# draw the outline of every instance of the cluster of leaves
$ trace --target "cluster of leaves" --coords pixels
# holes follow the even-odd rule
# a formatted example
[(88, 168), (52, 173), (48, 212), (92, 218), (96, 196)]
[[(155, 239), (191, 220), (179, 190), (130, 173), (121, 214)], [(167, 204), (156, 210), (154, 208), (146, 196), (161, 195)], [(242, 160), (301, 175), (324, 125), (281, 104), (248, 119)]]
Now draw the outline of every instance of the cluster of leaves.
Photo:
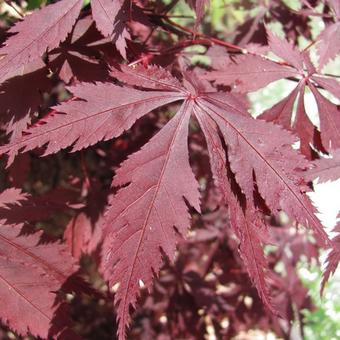
[[(118, 338), (124, 340), (132, 309), (136, 310), (131, 336), (151, 338), (163, 335), (173, 338), (199, 338), (212, 326), (222, 336), (230, 337), (243, 329), (258, 327), (286, 337), (291, 333), (291, 320), (302, 321), (301, 310), (312, 306), (295, 270), (300, 257), (316, 258), (318, 247), (331, 248), (323, 285), (340, 261), (340, 237), (329, 239), (307, 194), (312, 180), (318, 177), (321, 181), (338, 179), (340, 171), (340, 115), (337, 105), (325, 96), (325, 91), (340, 100), (340, 85), (335, 76), (323, 72), (324, 67), (339, 54), (339, 0), (301, 1), (299, 10), (290, 9), (283, 1), (264, 1), (255, 17), (251, 16), (226, 39), (198, 32), (203, 20), (207, 0), (187, 0), (196, 13), (196, 21), (184, 27), (170, 17), (178, 1), (116, 0), (59, 0), (25, 15), (10, 28), (0, 51), (0, 104), (1, 152), (4, 165), (0, 198), (0, 318), (4, 324), (21, 336), (28, 334), (38, 337), (77, 338), (70, 316), (70, 296), (89, 295), (114, 300)], [(280, 79), (297, 83), (292, 92), (255, 119), (250, 115), (247, 94)], [(83, 280), (79, 262), (85, 253), (92, 258), (108, 286), (107, 292), (97, 292)], [(210, 66), (191, 64), (188, 48), (196, 45), (208, 47), (204, 53), (212, 61)], [(304, 95), (307, 90), (312, 92), (318, 107), (318, 126), (313, 123), (305, 108)], [(325, 29), (313, 40), (309, 22), (314, 16), (324, 20)], [(288, 39), (281, 39), (269, 29), (271, 23), (280, 23)], [(300, 34), (311, 43), (299, 50), (297, 42)], [(256, 3), (241, 1), (236, 5), (251, 9)], [(309, 52), (316, 45), (317, 60), (313, 63)], [(265, 253), (265, 245), (272, 245), (273, 249)], [(280, 275), (277, 266), (284, 266)], [(140, 294), (147, 289), (151, 295)]]

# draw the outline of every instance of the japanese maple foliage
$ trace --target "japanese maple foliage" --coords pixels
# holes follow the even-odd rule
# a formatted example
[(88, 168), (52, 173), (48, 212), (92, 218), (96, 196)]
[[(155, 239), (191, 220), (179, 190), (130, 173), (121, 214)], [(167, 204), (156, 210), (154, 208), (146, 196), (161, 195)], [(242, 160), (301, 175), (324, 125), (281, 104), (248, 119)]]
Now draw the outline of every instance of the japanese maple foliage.
[[(95, 300), (99, 296), (108, 307), (112, 299), (116, 315), (118, 339), (126, 339), (128, 326), (132, 337), (202, 338), (211, 323), (219, 337), (229, 337), (253, 327), (274, 331), (280, 336), (288, 337), (297, 314), (300, 324), (302, 308), (313, 308), (297, 273), (298, 262), (303, 255), (309, 262), (317, 259), (319, 247), (330, 249), (323, 286), (340, 261), (339, 236), (329, 239), (308, 196), (314, 179), (335, 180), (340, 177), (340, 113), (334, 99), (340, 100), (340, 84), (336, 76), (322, 71), (339, 53), (339, 1), (302, 1), (298, 11), (279, 1), (264, 1), (257, 17), (249, 17), (234, 31), (216, 35), (204, 13), (208, 0), (188, 0), (186, 4), (196, 12), (196, 19), (184, 26), (173, 19), (171, 13), (184, 4), (178, 1), (116, 0), (92, 0), (85, 6), (82, 0), (59, 0), (26, 14), (11, 27), (0, 51), (1, 112), (0, 116), (2, 168), (0, 202), (0, 295), (2, 323), (22, 337), (29, 334), (45, 339), (87, 337), (75, 323), (74, 311), (84, 292)], [(297, 83), (292, 92), (255, 118), (250, 115), (248, 94), (281, 79)], [(203, 45), (210, 65), (191, 62), (188, 47)], [(310, 90), (317, 104), (319, 125), (315, 125), (305, 104), (305, 93)], [(325, 21), (326, 27), (314, 40), (309, 26), (313, 16)], [(91, 281), (98, 288), (100, 279), (85, 259), (93, 261), (107, 288), (97, 292), (88, 286)], [(283, 38), (272, 32), (271, 23), (281, 24), (287, 37)], [(309, 41), (304, 47), (298, 46), (297, 27)], [(276, 264), (283, 262), (285, 274), (276, 272)], [(318, 60), (310, 58), (313, 47)], [(246, 1), (249, 10), (257, 3)]]

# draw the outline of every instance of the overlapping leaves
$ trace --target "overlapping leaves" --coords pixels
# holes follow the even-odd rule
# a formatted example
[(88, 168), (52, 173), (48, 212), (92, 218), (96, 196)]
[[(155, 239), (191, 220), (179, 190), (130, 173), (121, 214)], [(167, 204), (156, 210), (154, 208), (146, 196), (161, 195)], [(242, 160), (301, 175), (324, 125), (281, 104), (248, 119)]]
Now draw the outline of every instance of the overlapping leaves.
[[(72, 98), (53, 107), (50, 112), (30, 125), (30, 109), (37, 110), (41, 99), (35, 90), (26, 105), (10, 105), (2, 122), (7, 132), (12, 134), (8, 143), (0, 147), (0, 153), (8, 156), (10, 165), (18, 154), (39, 148), (48, 156), (68, 147), (73, 153), (103, 141), (118, 137), (131, 128), (138, 119), (159, 108), (170, 104), (178, 110), (160, 130), (138, 151), (128, 157), (116, 172), (112, 184), (116, 192), (110, 199), (105, 216), (101, 217), (103, 230), (102, 265), (105, 278), (115, 291), (115, 302), (119, 321), (118, 334), (123, 339), (130, 320), (130, 307), (136, 307), (141, 285), (150, 289), (155, 275), (160, 271), (164, 255), (173, 261), (178, 240), (185, 238), (190, 226), (190, 207), (200, 213), (200, 187), (190, 166), (188, 144), (191, 126), (199, 127), (205, 138), (214, 182), (222, 197), (222, 204), (228, 208), (230, 224), (238, 242), (240, 255), (251, 279), (266, 307), (274, 313), (278, 313), (270, 293), (269, 283), (272, 279), (262, 245), (273, 242), (267, 222), (269, 216), (284, 211), (293, 221), (310, 228), (321, 246), (330, 243), (307, 195), (308, 188), (305, 182), (319, 175), (323, 179), (335, 179), (338, 166), (338, 151), (334, 152), (334, 158), (313, 163), (316, 167), (304, 175), (310, 164), (302, 154), (311, 157), (311, 145), (320, 151), (321, 147), (315, 140), (316, 128), (311, 122), (304, 107), (304, 92), (307, 85), (318, 103), (322, 146), (329, 152), (340, 147), (339, 113), (337, 107), (319, 92), (320, 87), (340, 98), (339, 82), (319, 73), (305, 52), (301, 52), (285, 41), (268, 32), (269, 49), (283, 61), (277, 62), (253, 53), (240, 56), (217, 71), (209, 72), (203, 81), (196, 74), (181, 67), (176, 69), (179, 79), (159, 66), (139, 67), (122, 65), (112, 68), (109, 79), (108, 67), (104, 67), (103, 78), (99, 70), (103, 60), (92, 55), (93, 42), (77, 46), (77, 34), (84, 35), (94, 25), (88, 15), (74, 26), (83, 3), (79, 0), (68, 1), (62, 0), (27, 16), (9, 31), (13, 34), (1, 49), (0, 82), (9, 81), (1, 86), (5, 92), (0, 99), (8, 105), (7, 91), (15, 86), (18, 74), (40, 65), (42, 56), (48, 54), (47, 64), (66, 83), (73, 83), (67, 88)], [(31, 334), (46, 338), (59, 333), (50, 326), (61, 304), (55, 301), (55, 292), (61, 288), (76, 268), (65, 247), (59, 244), (39, 245), (39, 233), (27, 236), (20, 234), (22, 223), (9, 223), (9, 204), (16, 205), (29, 198), (18, 190), (10, 189), (0, 195), (0, 209), (4, 214), (0, 230), (1, 238), (0, 250), (2, 291), (1, 298), (4, 302), (1, 318), (21, 335)], [(131, 1), (91, 0), (92, 16), (98, 30), (114, 45), (123, 58), (127, 58), (127, 42), (130, 38), (127, 22), (132, 21), (146, 22), (143, 11)], [(288, 96), (261, 115), (260, 119), (252, 119), (239, 96), (233, 91), (246, 92), (253, 91), (281, 78), (297, 80), (297, 86)], [(64, 235), (75, 256), (80, 257), (81, 252), (91, 252), (100, 242), (89, 245), (92, 232), (85, 210), (72, 219)], [(94, 72), (102, 82), (80, 82), (75, 71), (77, 67), (74, 56), (86, 64), (95, 63)], [(319, 69), (339, 51), (324, 46), (327, 36), (337, 28), (336, 22), (324, 31), (318, 46), (327, 50), (319, 59)], [(202, 19), (206, 1), (188, 1), (197, 13), (197, 23)], [(336, 248), (331, 251), (326, 279), (339, 261), (339, 253)], [(218, 92), (207, 80), (232, 87), (231, 92)], [(79, 227), (87, 236), (73, 244), (73, 231)], [(328, 1), (338, 16), (338, 1)], [(301, 153), (293, 148), (295, 141), (300, 141)], [(297, 110), (293, 120), (293, 106), (297, 100)], [(23, 309), (27, 317), (23, 320), (19, 317)], [(44, 76), (43, 82), (51, 84)], [(91, 79), (87, 73), (83, 79)], [(12, 117), (12, 106), (16, 111)]]
[[(297, 81), (297, 86), (290, 94), (272, 107), (261, 114), (260, 118), (280, 125), (287, 129), (295, 132), (300, 139), (301, 150), (308, 158), (310, 154), (310, 145), (320, 150), (323, 146), (327, 150), (338, 148), (340, 142), (339, 125), (340, 114), (337, 106), (319, 92), (320, 87), (328, 91), (335, 97), (340, 98), (340, 83), (336, 80), (318, 73), (307, 52), (300, 52), (290, 44), (268, 31), (268, 39), (270, 50), (283, 60), (283, 62), (276, 62), (262, 56), (248, 54), (238, 57), (233, 61), (220, 70), (207, 73), (206, 78), (220, 84), (232, 86), (234, 91), (246, 93), (263, 87), (274, 81), (284, 78), (292, 79)], [(309, 87), (314, 96), (317, 103), (319, 115), (322, 146), (315, 139), (316, 130), (306, 112), (304, 102), (305, 87)], [(296, 116), (293, 109), (295, 101), (298, 101)]]
[[(157, 67), (132, 69), (123, 67), (112, 74), (125, 83), (124, 87), (112, 83), (82, 84), (68, 89), (77, 97), (54, 108), (56, 112), (41, 125), (32, 127), (22, 139), (1, 148), (1, 152), (7, 152), (12, 160), (18, 152), (46, 145), (45, 154), (51, 154), (71, 145), (74, 152), (102, 140), (118, 136), (139, 118), (156, 108), (172, 102), (183, 101), (176, 115), (139, 151), (123, 162), (113, 181), (114, 186), (124, 186), (112, 197), (105, 219), (103, 255), (105, 274), (111, 286), (119, 285), (115, 298), (120, 322), (119, 335), (123, 339), (129, 319), (129, 306), (135, 306), (141, 282), (150, 289), (154, 274), (160, 270), (163, 252), (172, 260), (174, 256), (177, 237), (184, 237), (190, 225), (189, 205), (200, 211), (198, 186), (189, 164), (187, 143), (189, 120), (192, 115), (196, 116), (206, 137), (211, 157), (211, 164), (216, 182), (225, 198), (225, 202), (229, 207), (232, 225), (240, 241), (240, 251), (249, 273), (261, 296), (269, 308), (273, 310), (266, 280), (266, 262), (260, 244), (269, 241), (268, 231), (259, 199), (260, 195), (274, 214), (283, 210), (294, 220), (313, 229), (320, 242), (327, 243), (327, 238), (310, 202), (305, 194), (301, 173), (309, 163), (291, 147), (296, 138), (278, 126), (251, 118), (241, 102), (233, 95), (206, 91), (211, 87), (199, 81), (194, 74), (185, 72), (185, 87), (167, 72)], [(227, 156), (220, 137), (220, 133), (227, 148)], [(289, 165), (285, 164), (285, 159), (291, 159)], [(271, 130), (271, 136), (266, 135)]]
[[(71, 324), (67, 306), (58, 295), (58, 291), (62, 289), (66, 292), (71, 292), (77, 285), (71, 283), (71, 276), (77, 271), (78, 267), (65, 245), (56, 242), (46, 243), (41, 243), (42, 232), (25, 232), (23, 227), (27, 227), (26, 223), (17, 223), (18, 216), (13, 216), (14, 210), (18, 214), (22, 205), (29, 204), (29, 196), (23, 193), (18, 189), (9, 189), (0, 193), (0, 288), (1, 294), (0, 299), (2, 307), (0, 313), (0, 319), (7, 324), (21, 336), (29, 334), (44, 338), (62, 336), (70, 336), (75, 339), (77, 335), (67, 329)], [(38, 215), (33, 213), (34, 207), (30, 206), (26, 214), (20, 214), (22, 220), (30, 221)]]

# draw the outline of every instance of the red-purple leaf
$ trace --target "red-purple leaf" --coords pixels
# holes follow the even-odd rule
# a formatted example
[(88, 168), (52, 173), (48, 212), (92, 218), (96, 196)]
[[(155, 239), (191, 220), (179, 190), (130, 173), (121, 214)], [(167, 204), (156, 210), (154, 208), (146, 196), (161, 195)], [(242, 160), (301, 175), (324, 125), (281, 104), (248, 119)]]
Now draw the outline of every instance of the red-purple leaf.
[(98, 28), (101, 33), (106, 37), (110, 37), (115, 44), (117, 49), (121, 54), (126, 59), (126, 39), (130, 39), (130, 35), (127, 30), (126, 26), (126, 22), (131, 14), (130, 11), (130, 0), (91, 0), (92, 14)]
[(80, 259), (82, 254), (90, 254), (94, 252), (102, 239), (102, 229), (98, 226), (102, 224), (101, 217), (96, 225), (91, 224), (91, 220), (85, 213), (81, 212), (81, 213), (74, 217), (70, 221), (66, 227), (64, 234), (64, 238), (72, 254), (76, 259)]
[(307, 114), (305, 109), (304, 98), (304, 87), (300, 91), (297, 105), (296, 116), (292, 127), (296, 132), (300, 140), (300, 152), (304, 155), (310, 160), (312, 156), (312, 151), (310, 146), (313, 142), (314, 134), (316, 128), (315, 127), (310, 120)]
[(319, 70), (321, 70), (327, 65), (330, 60), (334, 59), (340, 50), (340, 44), (334, 42), (340, 40), (340, 21), (330, 25), (324, 29), (318, 37), (317, 50), (319, 57)]
[(35, 126), (28, 130), (28, 134), (16, 141), (0, 148), (0, 153), (8, 153), (11, 162), (18, 153), (20, 149), (27, 151), (47, 144), (45, 155), (51, 154), (72, 145), (72, 151), (77, 151), (86, 147), (94, 144), (101, 140), (106, 140), (118, 136), (125, 130), (129, 129), (134, 123), (139, 118), (158, 107), (178, 100), (183, 98), (183, 94), (176, 92), (150, 91), (142, 91), (134, 89), (117, 86), (111, 83), (84, 84), (69, 88), (75, 97), (80, 99), (72, 100), (55, 107), (58, 112), (47, 118), (45, 124)]
[[(75, 192), (69, 190), (58, 188), (40, 196), (35, 196), (23, 201), (22, 198), (19, 203), (15, 208), (6, 210), (2, 208), (0, 202), (0, 216), (6, 220), (6, 224), (19, 224), (25, 222), (41, 221), (49, 217), (52, 213), (68, 209), (75, 200), (77, 196)], [(4, 192), (5, 196), (13, 197), (10, 193), (7, 193), (10, 189)], [(27, 197), (27, 195), (19, 192), (21, 197)], [(17, 191), (19, 189), (13, 189)]]
[(303, 64), (304, 62), (302, 54), (291, 44), (286, 40), (280, 38), (274, 34), (269, 30), (267, 30), (268, 43), (271, 51), (279, 57), (286, 61), (293, 66), (299, 71), (303, 71)]
[(322, 144), (327, 150), (330, 149), (340, 148), (340, 112), (339, 107), (328, 100), (322, 95), (320, 93), (312, 83), (310, 88), (316, 100), (318, 108), (320, 121), (320, 127)]
[(214, 80), (216, 84), (231, 85), (237, 92), (243, 92), (254, 91), (265, 86), (270, 83), (279, 79), (296, 75), (296, 70), (290, 67), (284, 66), (259, 56), (251, 55), (244, 55), (236, 58), (233, 62), (229, 63), (226, 67), (219, 70), (206, 73), (205, 78), (209, 80)]
[(24, 18), (24, 20), (14, 25), (9, 31), (9, 33), (15, 33), (6, 41), (6, 45), (0, 49), (0, 54), (5, 56), (0, 62), (0, 83), (11, 77), (18, 74), (23, 66), (41, 57), (45, 52), (58, 46), (60, 42), (66, 39), (67, 35), (71, 30), (78, 16), (82, 6), (83, 0), (63, 0), (45, 7)]
[(19, 204), (20, 201), (22, 201), (26, 200), (27, 196), (27, 195), (23, 193), (20, 189), (15, 188), (11, 188), (4, 191), (0, 194), (0, 206), (1, 208), (5, 208), (9, 205), (14, 204)]
[[(1, 304), (0, 317), (3, 322), (8, 325), (21, 336), (30, 334), (43, 338), (48, 338), (54, 315), (60, 306), (57, 296), (57, 291), (65, 284), (67, 280), (77, 269), (71, 256), (67, 251), (66, 247), (58, 243), (40, 244), (41, 232), (28, 235), (21, 235), (21, 225), (4, 225), (4, 220), (0, 220), (0, 300)], [(8, 204), (12, 206), (28, 198), (16, 189), (9, 189), (0, 194), (0, 204)], [(68, 319), (65, 311), (58, 315), (58, 323), (67, 325)]]
[[(311, 306), (305, 289), (295, 273), (302, 254), (309, 260), (316, 257), (320, 243), (334, 246), (329, 256), (324, 281), (335, 269), (339, 260), (339, 236), (329, 241), (308, 198), (306, 181), (318, 176), (320, 181), (338, 179), (340, 168), (340, 124), (338, 107), (322, 96), (324, 90), (340, 99), (340, 84), (333, 74), (322, 75), (311, 60), (309, 52), (316, 42), (321, 68), (338, 54), (340, 0), (325, 0), (320, 13), (319, 1), (302, 1), (301, 10), (293, 11), (280, 0), (265, 1), (254, 16), (255, 1), (241, 1), (246, 10), (245, 21), (222, 33), (228, 41), (223, 41), (208, 17), (204, 33), (198, 33), (197, 28), (203, 17), (208, 0), (185, 0), (196, 12), (197, 19), (193, 28), (183, 26), (187, 20), (172, 21), (178, 1), (116, 0), (91, 0), (82, 10), (83, 0), (55, 0), (25, 17), (28, 8), (17, 5), (17, 15), (24, 14), (8, 32), (6, 43), (4, 29), (0, 27), (0, 107), (0, 153), (6, 153), (11, 161), (20, 152), (41, 148), (47, 156), (68, 147), (72, 151), (82, 150), (71, 156), (63, 152), (44, 159), (36, 159), (37, 152), (26, 154), (0, 176), (0, 185), (7, 188), (12, 184), (34, 193), (33, 198), (19, 189), (7, 189), (0, 196), (0, 321), (21, 337), (76, 339), (69, 327), (67, 295), (83, 286), (68, 276), (77, 269), (68, 250), (78, 259), (84, 254), (93, 259), (110, 285), (109, 293), (114, 292), (119, 338), (124, 339), (132, 308), (136, 306), (141, 285), (154, 292), (135, 315), (141, 320), (132, 331), (131, 338), (204, 338), (206, 319), (219, 326), (226, 317), (231, 326), (215, 328), (217, 338), (231, 338), (241, 329), (272, 329), (279, 337), (288, 338), (292, 333), (292, 321), (301, 316), (300, 311)], [(256, 120), (246, 111), (250, 104), (247, 94), (281, 78), (296, 82), (296, 88)], [(306, 113), (304, 95), (306, 86), (311, 89), (319, 110), (320, 129), (314, 126)], [(196, 44), (212, 47), (204, 55), (212, 59), (211, 68), (197, 67), (190, 57)], [(313, 39), (310, 24), (311, 16), (317, 16), (326, 26), (317, 40)], [(190, 208), (200, 210), (199, 181), (202, 194), (203, 217), (195, 213), (189, 240), (185, 239), (190, 223)], [(65, 245), (51, 242), (47, 234), (33, 232), (39, 226), (56, 235), (64, 233)], [(285, 41), (265, 29), (274, 22), (279, 23), (286, 37)], [(313, 229), (319, 242), (309, 240), (309, 233), (297, 228), (301, 223)], [(77, 327), (84, 338), (97, 322), (95, 318), (87, 327)], [(273, 270), (278, 263), (283, 264), (286, 275), (282, 276)], [(333, 157), (311, 162), (320, 151)], [(263, 247), (267, 244), (278, 245), (266, 257)], [(306, 39), (306, 48), (298, 51), (300, 34)], [(286, 322), (278, 322), (275, 317), (278, 312), (288, 318)], [(150, 116), (139, 120), (132, 130), (124, 134), (138, 119), (155, 110)], [(282, 210), (291, 218), (287, 224), (281, 217)], [(163, 266), (154, 288), (151, 282)], [(109, 190), (110, 175), (113, 171), (116, 175)], [(192, 150), (192, 172), (187, 150)], [(9, 22), (5, 12), (5, 26), (14, 20), (11, 13)], [(112, 143), (94, 143), (117, 137)], [(227, 6), (237, 9), (240, 4), (232, 2)], [(246, 271), (258, 293), (249, 284)], [(70, 218), (68, 225), (64, 225), (66, 215)], [(0, 338), (6, 336), (0, 326)], [(300, 142), (300, 151), (296, 150), (296, 142)], [(87, 270), (89, 261), (82, 262)]]
[(310, 77), (319, 85), (323, 87), (324, 89), (328, 91), (332, 94), (337, 98), (340, 98), (340, 82), (333, 78), (330, 78), (315, 76)]
[[(332, 239), (333, 245), (333, 247), (329, 253), (326, 260), (327, 265), (325, 270), (323, 274), (323, 278), (321, 284), (321, 296), (322, 294), (326, 284), (329, 279), (329, 278), (336, 270), (340, 261), (340, 234), (337, 235), (337, 236)], [(339, 228), (336, 228), (337, 231), (340, 231)]]
[(0, 121), (6, 125), (6, 132), (11, 135), (11, 142), (21, 137), (22, 132), (27, 128), (31, 121), (31, 115), (37, 111), (43, 100), (42, 95), (42, 91), (51, 91), (51, 82), (47, 77), (47, 71), (46, 67), (41, 69), (34, 69), (22, 76), (13, 78), (0, 86), (0, 106), (1, 108)]
[(215, 184), (220, 190), (225, 202), (228, 206), (229, 216), (231, 225), (240, 242), (239, 250), (245, 266), (251, 279), (258, 291), (259, 295), (266, 306), (270, 310), (275, 314), (277, 313), (271, 298), (268, 285), (266, 272), (268, 269), (267, 263), (263, 251), (261, 237), (265, 239), (267, 232), (264, 221), (260, 221), (259, 217), (256, 213), (254, 207), (247, 207), (247, 210), (242, 209), (241, 205), (236, 196), (232, 191), (230, 181), (227, 176), (226, 161), (225, 151), (220, 140), (219, 133), (215, 123), (208, 115), (204, 114), (202, 110), (195, 110), (195, 114), (205, 136), (208, 148), (212, 172)]
[(147, 68), (140, 65), (136, 65), (135, 67), (130, 67), (123, 64), (119, 65), (119, 69), (115, 68), (112, 68), (111, 75), (124, 83), (129, 85), (142, 87), (148, 89), (161, 90), (172, 91), (176, 91), (180, 92), (183, 91), (183, 87), (177, 78), (174, 78), (169, 72), (162, 68), (156, 65), (152, 65)]
[(290, 94), (277, 103), (272, 107), (264, 111), (258, 118), (261, 119), (278, 124), (284, 127), (285, 129), (290, 130), (291, 128), (291, 116), (293, 111), (293, 107), (299, 92), (299, 86), (297, 86)]
[[(204, 99), (199, 100), (200, 109), (210, 115), (218, 125), (228, 146), (228, 155), (232, 170), (235, 174), (236, 180), (245, 195), (251, 203), (254, 199), (255, 184), (253, 178), (254, 174), (259, 192), (269, 207), (273, 211), (283, 210), (293, 219), (304, 225), (308, 226), (314, 230), (319, 240), (323, 243), (328, 243), (328, 238), (320, 222), (314, 214), (315, 210), (310, 201), (304, 193), (306, 189), (303, 185), (303, 177), (300, 171), (307, 168), (308, 162), (302, 156), (292, 149), (292, 145), (295, 140), (293, 136), (278, 126), (238, 114), (242, 107), (241, 103), (236, 107), (228, 103), (229, 99), (226, 94), (223, 102), (210, 95)], [(267, 135), (270, 130), (270, 142)], [(287, 164), (286, 159), (291, 160)]]
[[(65, 246), (56, 243), (43, 245), (39, 245), (40, 233), (33, 234), (28, 236), (20, 236), (20, 227), (14, 226), (0, 225), (0, 296), (1, 306), (0, 316), (3, 322), (8, 325), (20, 335), (24, 336), (30, 333), (35, 336), (47, 338), (52, 324), (53, 317), (59, 305), (56, 301), (57, 297), (56, 293), (62, 286), (66, 282), (67, 278), (77, 270), (72, 259)], [(67, 319), (67, 315), (63, 315), (63, 318)], [(59, 314), (59, 322), (62, 321)]]
[(184, 197), (198, 212), (200, 208), (198, 185), (189, 165), (187, 141), (188, 125), (192, 109), (192, 103), (186, 101), (173, 119), (138, 152), (129, 157), (120, 167), (113, 182), (114, 185), (130, 184), (121, 190), (112, 199), (105, 218), (106, 223), (103, 253), (105, 276), (112, 286), (119, 284), (115, 299), (119, 322), (118, 334), (120, 339), (125, 339), (125, 328), (129, 322), (129, 306), (135, 306), (141, 282), (150, 290), (153, 277), (159, 270), (162, 263), (162, 254), (161, 249), (172, 261), (175, 253), (176, 241), (180, 235), (185, 236), (190, 225), (190, 216)]
[(329, 158), (324, 158), (317, 160), (313, 162), (314, 167), (307, 172), (305, 178), (308, 180), (313, 180), (318, 178), (318, 182), (334, 181), (338, 179), (340, 174), (340, 150), (338, 149), (331, 152), (333, 157)]
[(50, 62), (49, 67), (67, 84), (82, 82), (109, 81), (108, 71), (104, 65), (99, 61), (88, 55), (78, 52), (76, 46), (72, 46), (69, 48), (62, 47), (55, 50), (55, 53), (50, 53)]
[[(304, 83), (302, 80), (298, 85), (289, 95), (269, 109), (263, 112), (258, 118), (281, 125), (286, 129), (295, 131), (300, 139), (300, 152), (310, 159), (311, 154), (310, 143), (313, 143), (313, 134), (315, 128), (306, 113), (304, 103)], [(292, 123), (293, 107), (298, 96), (298, 100), (297, 111), (293, 122)]]

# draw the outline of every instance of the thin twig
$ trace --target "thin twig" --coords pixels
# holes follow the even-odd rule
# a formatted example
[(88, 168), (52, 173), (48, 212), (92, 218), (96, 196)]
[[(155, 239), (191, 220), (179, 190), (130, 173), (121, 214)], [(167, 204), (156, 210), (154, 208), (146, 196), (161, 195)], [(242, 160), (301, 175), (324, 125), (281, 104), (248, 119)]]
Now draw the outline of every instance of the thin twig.
[(215, 44), (232, 49), (237, 50), (243, 53), (247, 53), (247, 50), (242, 47), (238, 46), (234, 44), (223, 41), (219, 39), (210, 37), (204, 34), (196, 32), (188, 28), (176, 23), (169, 18), (165, 16), (164, 20), (173, 26), (174, 26), (186, 32), (192, 34), (190, 35), (208, 40), (209, 40)]

